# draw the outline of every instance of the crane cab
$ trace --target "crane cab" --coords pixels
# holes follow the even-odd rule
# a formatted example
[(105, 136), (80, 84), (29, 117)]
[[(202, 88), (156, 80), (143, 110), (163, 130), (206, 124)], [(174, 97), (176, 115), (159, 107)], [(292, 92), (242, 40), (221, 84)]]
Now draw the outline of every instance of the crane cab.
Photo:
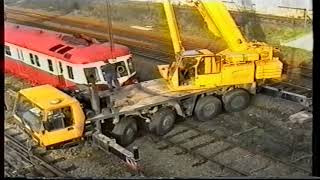
[(25, 130), (39, 145), (45, 148), (55, 147), (60, 145), (80, 139), (83, 136), (85, 120), (85, 116), (79, 102), (75, 99), (49, 85), (38, 86), (19, 91), (14, 108), (14, 116), (20, 123)]
[(250, 83), (254, 82), (254, 62), (238, 63), (227, 63), (222, 55), (215, 54), (210, 51), (206, 49), (199, 50), (185, 51), (181, 57), (179, 61), (172, 63), (170, 66), (166, 65), (162, 65), (158, 66), (161, 76), (166, 79), (169, 83), (169, 87), (173, 90), (193, 90), (207, 88), (214, 88), (218, 86), (237, 84), (243, 84)]

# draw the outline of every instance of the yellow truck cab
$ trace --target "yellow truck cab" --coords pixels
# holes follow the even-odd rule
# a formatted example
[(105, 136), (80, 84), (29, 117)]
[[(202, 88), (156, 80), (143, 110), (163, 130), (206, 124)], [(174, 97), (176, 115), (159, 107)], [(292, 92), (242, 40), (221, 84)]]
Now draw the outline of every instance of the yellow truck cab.
[(15, 104), (13, 113), (15, 118), (18, 120), (40, 146), (47, 148), (57, 146), (80, 139), (83, 135), (85, 122), (85, 117), (80, 104), (77, 100), (49, 85), (40, 86), (24, 89), (19, 92)]

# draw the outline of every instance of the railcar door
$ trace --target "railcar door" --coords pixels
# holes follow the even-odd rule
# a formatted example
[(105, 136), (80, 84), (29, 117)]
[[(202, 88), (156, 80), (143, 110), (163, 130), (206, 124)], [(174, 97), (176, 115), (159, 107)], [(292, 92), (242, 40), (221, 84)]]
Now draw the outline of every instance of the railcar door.
[(65, 87), (66, 87), (66, 84), (65, 79), (63, 75), (63, 69), (62, 62), (58, 60), (57, 59), (56, 63), (54, 63), (56, 71), (57, 69), (57, 73), (59, 84), (60, 86)]

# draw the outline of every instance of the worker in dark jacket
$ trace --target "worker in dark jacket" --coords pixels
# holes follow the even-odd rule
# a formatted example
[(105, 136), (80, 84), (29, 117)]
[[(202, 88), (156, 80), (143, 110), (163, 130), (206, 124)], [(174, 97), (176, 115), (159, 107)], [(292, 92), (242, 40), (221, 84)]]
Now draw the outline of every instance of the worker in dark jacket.
[(111, 92), (112, 91), (113, 91), (112, 81), (118, 89), (120, 86), (119, 82), (117, 78), (117, 75), (116, 66), (117, 65), (109, 63), (111, 64), (109, 64), (105, 65), (103, 69), (104, 73), (104, 77), (108, 84), (108, 86)]

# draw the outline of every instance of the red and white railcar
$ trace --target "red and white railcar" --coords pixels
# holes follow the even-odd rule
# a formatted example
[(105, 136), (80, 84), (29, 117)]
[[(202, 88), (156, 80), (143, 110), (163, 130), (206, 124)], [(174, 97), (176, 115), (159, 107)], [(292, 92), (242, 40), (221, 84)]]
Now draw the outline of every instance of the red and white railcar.
[(27, 80), (35, 85), (46, 84), (50, 84), (56, 87), (62, 88), (78, 89), (81, 85), (88, 85), (89, 73), (95, 72), (97, 79), (96, 84), (103, 86), (107, 83), (103, 75), (103, 66), (106, 66), (110, 63), (115, 63), (117, 68), (118, 78), (121, 85), (135, 81), (134, 77), (136, 73), (132, 60), (132, 55), (127, 47), (115, 43), (112, 49), (109, 43), (102, 43), (91, 41), (87, 38), (81, 37), (77, 37), (66, 34), (9, 23), (5, 23), (5, 71), (19, 77)]

